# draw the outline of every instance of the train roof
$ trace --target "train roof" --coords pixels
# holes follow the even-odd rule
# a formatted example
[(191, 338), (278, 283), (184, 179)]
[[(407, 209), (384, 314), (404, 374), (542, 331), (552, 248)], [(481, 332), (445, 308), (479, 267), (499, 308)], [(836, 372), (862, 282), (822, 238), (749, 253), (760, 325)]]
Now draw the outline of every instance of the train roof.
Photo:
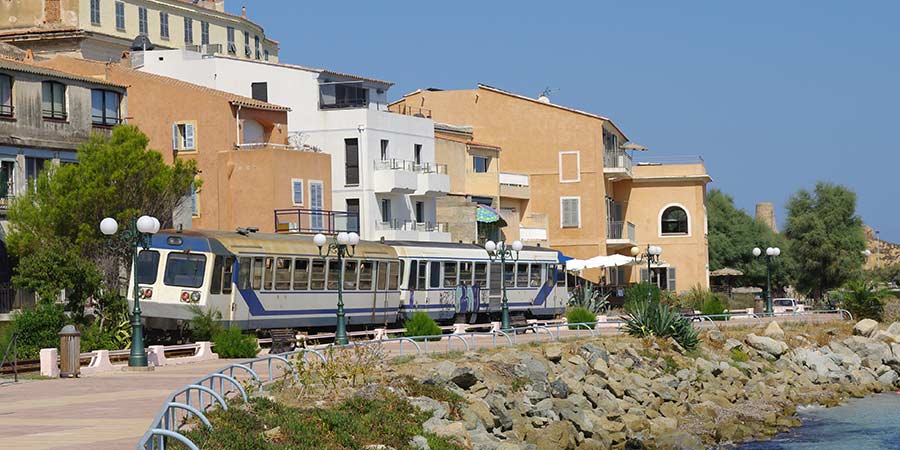
[[(181, 232), (173, 230), (164, 230), (153, 236), (153, 247), (183, 250), (222, 252), (238, 254), (301, 254), (318, 255), (318, 248), (313, 241), (313, 236), (297, 234), (248, 233), (207, 230), (185, 230)], [(355, 257), (366, 257), (397, 258), (397, 253), (390, 245), (369, 241), (360, 241), (355, 250)], [(182, 244), (174, 244), (169, 241), (168, 237), (182, 237)]]
[[(484, 247), (480, 245), (469, 243), (437, 242), (417, 241), (384, 241), (385, 244), (394, 246), (413, 247), (447, 248), (454, 249), (471, 249), (484, 251)], [(557, 251), (547, 247), (533, 246), (523, 246), (522, 251), (549, 252), (557, 253), (555, 252)]]

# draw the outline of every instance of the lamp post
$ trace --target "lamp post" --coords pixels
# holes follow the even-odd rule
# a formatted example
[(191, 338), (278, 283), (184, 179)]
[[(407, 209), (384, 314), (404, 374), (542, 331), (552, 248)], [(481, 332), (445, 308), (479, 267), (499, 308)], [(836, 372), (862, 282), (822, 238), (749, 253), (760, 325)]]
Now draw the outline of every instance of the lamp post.
[(501, 261), (501, 287), (502, 291), (501, 310), (501, 329), (506, 330), (510, 328), (510, 321), (507, 292), (505, 278), (505, 264), (508, 259), (514, 262), (518, 260), (519, 254), (523, 247), (522, 241), (516, 240), (508, 247), (505, 242), (494, 243), (493, 241), (487, 241), (484, 247), (488, 254), (492, 263), (498, 259)]
[[(339, 232), (332, 242), (328, 242), (326, 236), (320, 233), (314, 236), (313, 241), (318, 248), (320, 257), (324, 259), (333, 254), (336, 256), (339, 268), (338, 277), (338, 290), (337, 319), (335, 337), (335, 343), (339, 345), (345, 345), (350, 342), (347, 335), (343, 299), (343, 257), (354, 257), (356, 245), (360, 242), (360, 238), (358, 234), (354, 232)], [(329, 245), (325, 248), (326, 243)]]
[(662, 248), (658, 246), (648, 245), (645, 253), (641, 254), (641, 250), (639, 247), (635, 246), (631, 248), (631, 253), (637, 263), (641, 263), (646, 259), (648, 271), (647, 277), (648, 289), (648, 303), (652, 302), (652, 290), (651, 286), (652, 274), (652, 269), (651, 264), (659, 262), (659, 258), (662, 252)]
[[(766, 301), (766, 308), (765, 313), (771, 315), (773, 312), (771, 290), (771, 267), (773, 258), (779, 256), (781, 252), (780, 248), (776, 247), (768, 247), (765, 251), (767, 274)], [(752, 250), (752, 254), (756, 257), (762, 256), (762, 250), (757, 247)]]
[[(137, 271), (139, 249), (149, 249), (151, 242), (151, 236), (160, 230), (160, 221), (154, 217), (145, 215), (136, 219), (132, 219), (129, 227), (123, 230), (118, 237), (119, 241), (123, 242), (131, 248), (133, 255), (132, 267), (133, 293), (134, 303), (131, 322), (132, 328), (132, 340), (128, 363), (128, 367), (147, 367), (147, 356), (144, 349), (143, 332), (141, 317), (140, 299), (143, 294), (139, 289)], [(108, 217), (100, 221), (100, 231), (109, 238), (108, 244), (112, 247), (116, 245), (113, 236), (118, 230), (119, 226), (115, 219)]]

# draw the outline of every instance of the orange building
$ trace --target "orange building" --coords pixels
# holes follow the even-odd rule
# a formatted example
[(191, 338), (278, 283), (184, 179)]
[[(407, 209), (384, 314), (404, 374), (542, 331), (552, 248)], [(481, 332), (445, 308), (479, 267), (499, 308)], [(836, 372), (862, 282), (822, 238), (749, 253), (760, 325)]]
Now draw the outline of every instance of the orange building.
[[(39, 63), (44, 67), (127, 85), (129, 98), (128, 123), (138, 126), (150, 138), (150, 147), (160, 151), (167, 162), (180, 158), (197, 160), (202, 185), (185, 208), (193, 228), (221, 230), (233, 230), (238, 227), (257, 227), (264, 232), (275, 232), (274, 209), (313, 208), (331, 204), (330, 155), (288, 144), (287, 108), (157, 75), (134, 70), (123, 63), (106, 63), (60, 56)], [(188, 216), (184, 211), (179, 217)]]

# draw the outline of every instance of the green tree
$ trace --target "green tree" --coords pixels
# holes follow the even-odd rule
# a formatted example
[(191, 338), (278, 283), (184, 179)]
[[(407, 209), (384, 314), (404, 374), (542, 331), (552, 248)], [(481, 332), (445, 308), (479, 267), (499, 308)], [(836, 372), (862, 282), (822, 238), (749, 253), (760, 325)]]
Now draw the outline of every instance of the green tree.
[(772, 268), (773, 286), (784, 286), (792, 283), (793, 260), (787, 239), (734, 205), (733, 198), (718, 190), (712, 189), (707, 196), (708, 237), (710, 271), (728, 267), (744, 272), (742, 282), (756, 286), (766, 286), (766, 259), (752, 256), (752, 248), (780, 247), (783, 253), (776, 260)]
[(822, 299), (825, 293), (860, 275), (865, 258), (863, 254), (866, 244), (862, 221), (856, 214), (856, 194), (844, 186), (819, 181), (813, 191), (801, 190), (792, 196), (787, 204), (788, 214), (784, 233), (790, 241), (790, 248), (797, 265), (797, 287), (817, 299)]

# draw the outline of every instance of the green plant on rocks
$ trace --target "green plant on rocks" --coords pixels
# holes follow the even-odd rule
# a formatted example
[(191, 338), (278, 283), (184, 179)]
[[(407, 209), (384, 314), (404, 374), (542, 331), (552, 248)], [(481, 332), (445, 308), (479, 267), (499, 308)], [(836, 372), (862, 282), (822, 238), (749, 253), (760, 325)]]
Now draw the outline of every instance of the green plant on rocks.
[[(567, 322), (571, 324), (585, 323), (589, 324), (594, 323), (597, 321), (596, 315), (587, 309), (582, 307), (573, 307), (566, 313)], [(570, 325), (568, 328), (573, 330), (579, 328), (585, 328), (582, 326), (578, 326)]]
[(699, 334), (690, 321), (682, 316), (672, 307), (664, 303), (642, 301), (644, 302), (634, 302), (630, 307), (629, 314), (625, 320), (625, 332), (635, 337), (671, 337), (686, 350), (690, 351), (696, 349), (699, 344)]
[(212, 340), (215, 345), (213, 351), (218, 354), (220, 358), (251, 358), (256, 356), (259, 350), (257, 339), (253, 336), (243, 334), (241, 330), (235, 326), (226, 330), (222, 331), (213, 336)]
[[(405, 321), (404, 325), (406, 329), (405, 336), (409, 337), (428, 336), (438, 336), (442, 334), (442, 331), (435, 321), (425, 312), (420, 311), (414, 313)], [(440, 336), (439, 337), (431, 338), (428, 340), (439, 340)]]

